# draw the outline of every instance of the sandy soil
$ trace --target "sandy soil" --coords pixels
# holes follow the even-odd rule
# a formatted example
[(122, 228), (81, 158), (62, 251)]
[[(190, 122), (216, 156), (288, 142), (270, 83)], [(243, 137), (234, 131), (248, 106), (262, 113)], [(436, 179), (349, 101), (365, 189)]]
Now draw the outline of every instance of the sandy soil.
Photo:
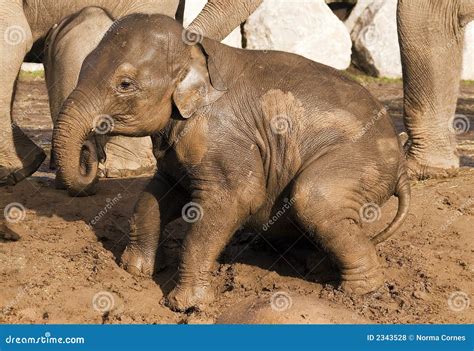
[[(287, 240), (275, 242), (252, 233), (237, 233), (221, 258), (212, 282), (218, 294), (216, 301), (206, 312), (174, 313), (162, 304), (162, 297), (172, 289), (177, 279), (176, 267), (182, 242), (184, 223), (174, 223), (165, 233), (160, 249), (160, 257), (164, 268), (151, 279), (131, 276), (119, 267), (118, 262), (127, 242), (128, 220), (137, 196), (146, 183), (146, 178), (101, 181), (99, 195), (87, 198), (69, 198), (65, 192), (53, 189), (53, 175), (48, 171), (48, 160), (36, 175), (14, 187), (0, 187), (0, 210), (15, 201), (26, 208), (15, 227), (22, 235), (21, 241), (0, 241), (0, 323), (212, 323), (224, 312), (242, 304), (258, 299), (270, 303), (277, 292), (290, 301), (316, 301), (314, 307), (299, 302), (297, 317), (282, 322), (304, 322), (306, 305), (308, 314), (317, 313), (321, 305), (335, 306), (338, 312), (333, 313), (330, 322), (346, 321), (345, 312), (354, 316), (353, 320), (368, 321), (375, 323), (474, 323), (474, 315), (472, 305), (473, 283), (474, 172), (472, 168), (465, 168), (457, 178), (413, 183), (412, 210), (407, 220), (396, 236), (377, 247), (385, 277), (385, 284), (378, 292), (362, 297), (346, 295), (329, 284), (333, 270), (326, 256), (315, 244), (303, 237), (289, 235)], [(49, 150), (51, 127), (44, 81), (20, 81), (14, 115), (17, 123), (44, 148)], [(474, 126), (474, 85), (464, 85), (458, 112), (470, 117), (471, 131), (460, 136), (460, 150), (463, 154), (463, 165), (474, 167), (474, 140), (472, 130)], [(397, 126), (401, 129), (402, 88), (400, 83), (372, 83), (366, 86), (389, 107)], [(391, 199), (382, 209), (382, 219), (367, 228), (367, 233), (374, 233), (392, 219), (396, 209), (396, 199)], [(101, 217), (92, 225), (88, 225), (96, 216)]]

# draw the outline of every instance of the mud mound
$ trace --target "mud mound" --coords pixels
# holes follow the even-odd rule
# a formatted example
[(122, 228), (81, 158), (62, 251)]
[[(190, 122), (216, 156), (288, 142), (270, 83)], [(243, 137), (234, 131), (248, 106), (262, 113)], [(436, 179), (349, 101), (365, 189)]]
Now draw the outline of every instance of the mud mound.
[(359, 324), (370, 323), (370, 321), (361, 317), (352, 311), (343, 308), (335, 304), (322, 300), (307, 296), (292, 296), (284, 292), (277, 292), (272, 295), (255, 299), (251, 298), (247, 299), (236, 305), (231, 307), (225, 311), (217, 318), (216, 323), (229, 324)]

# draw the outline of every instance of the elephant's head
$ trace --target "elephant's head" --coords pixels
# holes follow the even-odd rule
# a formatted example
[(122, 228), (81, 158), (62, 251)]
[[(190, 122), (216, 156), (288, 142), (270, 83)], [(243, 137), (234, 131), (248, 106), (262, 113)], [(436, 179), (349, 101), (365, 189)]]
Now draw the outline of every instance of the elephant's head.
[[(206, 47), (213, 47), (218, 44), (205, 38), (197, 44), (186, 39), (189, 35), (178, 22), (166, 16), (133, 14), (115, 22), (97, 47), (84, 61), (76, 88), (64, 103), (54, 131), (55, 155), (61, 178), (72, 195), (86, 195), (90, 193), (95, 181), (95, 166), (97, 151), (91, 141), (97, 134), (120, 135), (136, 137), (153, 135), (163, 129), (171, 118), (174, 105), (180, 113), (180, 118), (189, 118), (200, 108), (212, 103), (224, 94), (225, 89), (220, 80)], [(89, 161), (81, 166), (81, 159), (85, 155)]]

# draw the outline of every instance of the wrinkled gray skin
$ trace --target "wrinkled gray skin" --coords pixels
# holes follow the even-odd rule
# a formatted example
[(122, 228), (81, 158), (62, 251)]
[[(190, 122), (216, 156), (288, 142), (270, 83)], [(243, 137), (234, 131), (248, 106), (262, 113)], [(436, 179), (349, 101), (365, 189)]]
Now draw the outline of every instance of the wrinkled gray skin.
[(474, 0), (398, 0), (398, 30), (402, 61), (404, 84), (404, 120), (410, 140), (407, 154), (410, 177), (421, 179), (429, 177), (441, 177), (450, 175), (449, 168), (459, 168), (459, 156), (456, 150), (455, 134), (451, 131), (458, 97), (462, 66), (464, 31), (467, 24), (474, 19)]
[[(32, 142), (21, 130), (18, 126), (12, 125), (11, 112), (11, 106), (13, 99), (14, 87), (23, 59), (32, 47), (33, 43), (41, 41), (52, 27), (66, 17), (75, 13), (86, 7), (97, 6), (106, 10), (112, 18), (119, 18), (132, 13), (159, 13), (174, 17), (177, 11), (180, 0), (0, 0), (0, 74), (2, 81), (0, 88), (0, 185), (17, 183), (37, 170), (46, 156), (44, 151)], [(216, 40), (222, 40), (236, 27), (252, 13), (262, 0), (245, 0), (241, 1), (227, 0), (210, 0), (195, 20), (191, 23), (190, 27)], [(182, 3), (180, 7), (182, 13)]]
[[(459, 167), (459, 157), (456, 151), (455, 137), (449, 130), (455, 110), (459, 87), (464, 29), (467, 24), (474, 19), (474, 2), (470, 0), (398, 0), (398, 31), (401, 49), (404, 80), (404, 97), (405, 123), (410, 137), (407, 156), (410, 176), (418, 179), (450, 175), (450, 169)], [(45, 156), (43, 152), (29, 140), (17, 126), (11, 126), (10, 109), (14, 82), (24, 56), (34, 41), (44, 36), (53, 24), (87, 6), (99, 5), (109, 10), (115, 18), (134, 12), (160, 12), (171, 16), (176, 13), (177, 0), (158, 1), (145, 0), (141, 1), (91, 0), (64, 2), (42, 0), (40, 6), (39, 0), (0, 0), (0, 33), (4, 33), (10, 26), (21, 26), (25, 39), (14, 45), (4, 42), (5, 35), (0, 35), (0, 50), (2, 61), (0, 73), (4, 80), (0, 90), (0, 184), (14, 184), (32, 173), (38, 168)], [(239, 20), (243, 20), (260, 4), (262, 0), (232, 1), (227, 7), (224, 0), (210, 2), (201, 15), (190, 26), (203, 29), (209, 38), (221, 39), (237, 25)]]
[[(68, 17), (51, 29), (45, 41), (45, 50), (43, 62), (45, 67), (45, 75), (53, 124), (55, 124), (62, 105), (76, 85), (81, 66), (85, 58), (97, 45), (114, 21), (103, 9), (96, 7), (88, 7)], [(93, 160), (88, 161), (95, 170), (99, 166), (101, 175), (108, 177), (121, 177), (136, 176), (153, 172), (156, 162), (152, 152), (152, 143), (150, 137), (138, 138), (116, 137), (108, 138), (100, 136), (91, 141), (97, 143), (101, 151), (100, 158), (104, 161), (99, 165)], [(55, 169), (53, 153), (51, 153), (51, 168)], [(99, 120), (97, 128), (108, 128), (107, 124), (101, 126)], [(58, 187), (62, 187), (61, 183), (57, 182)]]
[[(179, 283), (167, 298), (172, 309), (202, 308), (213, 299), (209, 278), (217, 258), (236, 230), (244, 225), (260, 231), (301, 233), (294, 227), (311, 234), (333, 257), (340, 269), (342, 287), (349, 292), (364, 293), (378, 288), (383, 281), (374, 245), (391, 235), (401, 224), (408, 211), (410, 193), (402, 152), (390, 118), (384, 108), (362, 87), (333, 69), (293, 54), (233, 49), (205, 37), (197, 46), (183, 41), (183, 29), (179, 23), (166, 16), (130, 15), (116, 22), (95, 50), (86, 58), (76, 87), (64, 104), (53, 134), (59, 171), (72, 194), (87, 192), (87, 177), (81, 177), (79, 161), (82, 145), (94, 133), (89, 126), (97, 115), (108, 114), (114, 119), (113, 135), (140, 136), (159, 134), (154, 141), (159, 171), (137, 201), (131, 227), (130, 241), (122, 257), (123, 266), (132, 274), (153, 274), (160, 231), (171, 221), (183, 215), (186, 220), (193, 222), (185, 240)], [(360, 214), (383, 203), (394, 194), (399, 197), (399, 208), (394, 220), (386, 229), (370, 240), (362, 230)]]

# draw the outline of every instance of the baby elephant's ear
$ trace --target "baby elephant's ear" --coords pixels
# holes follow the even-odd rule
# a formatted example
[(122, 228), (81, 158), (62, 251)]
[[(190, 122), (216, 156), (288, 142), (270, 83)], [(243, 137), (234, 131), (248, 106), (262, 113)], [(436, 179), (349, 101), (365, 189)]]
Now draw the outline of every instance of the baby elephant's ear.
[(183, 118), (189, 118), (200, 108), (209, 105), (221, 97), (225, 93), (226, 88), (222, 86), (216, 87), (211, 83), (212, 79), (208, 63), (208, 57), (203, 53), (198, 45), (194, 45), (191, 50), (192, 54), (192, 58), (188, 68), (181, 80), (178, 83), (173, 94), (173, 99), (175, 104)]

